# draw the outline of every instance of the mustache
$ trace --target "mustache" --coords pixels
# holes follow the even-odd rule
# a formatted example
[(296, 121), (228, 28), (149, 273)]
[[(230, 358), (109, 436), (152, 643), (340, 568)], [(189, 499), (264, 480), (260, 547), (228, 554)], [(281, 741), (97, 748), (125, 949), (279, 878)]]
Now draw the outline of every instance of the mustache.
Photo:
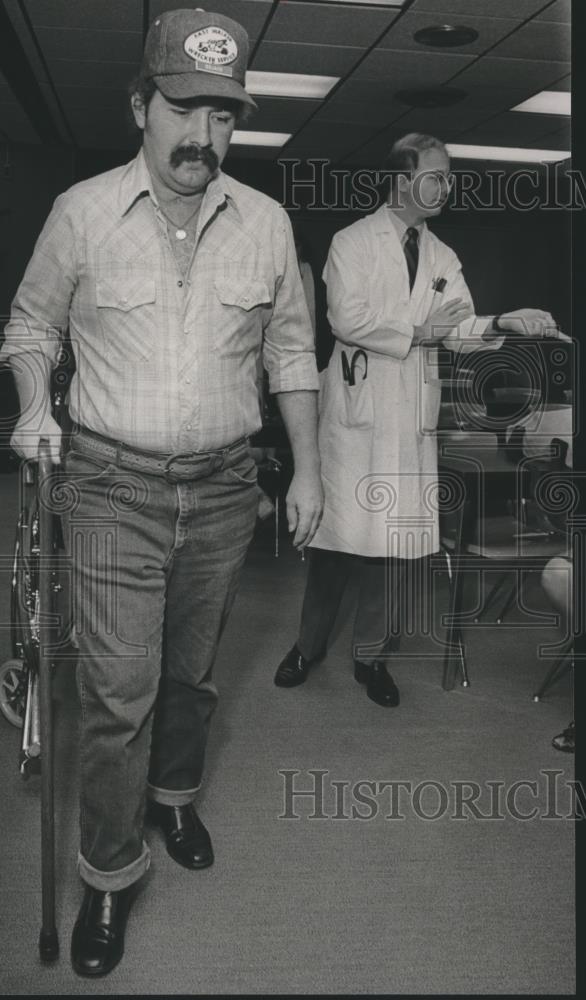
[(201, 161), (212, 173), (219, 167), (219, 161), (217, 155), (211, 147), (202, 147), (194, 143), (177, 147), (170, 155), (170, 167), (177, 168), (184, 162), (196, 162)]

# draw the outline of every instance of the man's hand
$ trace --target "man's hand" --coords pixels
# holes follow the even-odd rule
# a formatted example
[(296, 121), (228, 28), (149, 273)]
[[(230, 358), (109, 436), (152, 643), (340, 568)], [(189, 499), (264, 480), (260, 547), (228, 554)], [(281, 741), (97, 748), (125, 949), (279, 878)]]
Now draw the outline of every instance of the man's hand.
[(444, 338), (451, 330), (473, 314), (473, 310), (469, 301), (459, 298), (455, 298), (444, 303), (433, 312), (422, 326), (416, 326), (412, 344), (418, 344), (424, 341), (432, 341)]
[(288, 526), (289, 532), (295, 532), (293, 539), (293, 544), (297, 549), (302, 549), (309, 544), (318, 528), (323, 512), (324, 497), (319, 472), (299, 471), (294, 474), (286, 499)]
[(552, 315), (548, 312), (539, 309), (524, 308), (497, 316), (499, 330), (508, 331), (530, 337), (552, 337), (567, 340), (572, 339), (560, 332)]
[(60, 451), (62, 434), (61, 429), (52, 416), (48, 415), (42, 421), (33, 425), (30, 417), (21, 417), (15, 427), (10, 443), (12, 448), (16, 451), (18, 455), (25, 459), (36, 461), (38, 456), (40, 438), (46, 438), (49, 443), (51, 461), (57, 465), (61, 463)]

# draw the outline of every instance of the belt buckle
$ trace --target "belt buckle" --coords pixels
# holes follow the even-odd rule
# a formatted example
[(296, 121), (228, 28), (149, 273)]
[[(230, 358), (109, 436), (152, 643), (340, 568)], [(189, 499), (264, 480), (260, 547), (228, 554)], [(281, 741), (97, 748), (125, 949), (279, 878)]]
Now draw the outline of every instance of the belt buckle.
[[(168, 483), (175, 483), (197, 479), (206, 474), (205, 472), (198, 472), (194, 474), (194, 470), (202, 463), (201, 459), (194, 459), (192, 454), (186, 453), (179, 453), (181, 454), (171, 455), (166, 461), (163, 470), (163, 475)], [(187, 471), (182, 476), (180, 471), (176, 471), (171, 467), (178, 464), (183, 464), (186, 470), (191, 470), (191, 474)], [(206, 467), (210, 467), (210, 464), (212, 456), (205, 456)]]

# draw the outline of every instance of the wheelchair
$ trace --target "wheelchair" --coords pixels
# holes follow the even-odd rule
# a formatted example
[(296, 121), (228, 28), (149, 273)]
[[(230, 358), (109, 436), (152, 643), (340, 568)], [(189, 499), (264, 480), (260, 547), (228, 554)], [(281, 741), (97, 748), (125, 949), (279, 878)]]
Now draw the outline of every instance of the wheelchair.
[[(20, 472), (20, 511), (17, 524), (11, 575), (10, 610), (11, 657), (0, 666), (0, 710), (7, 721), (22, 731), (18, 767), (23, 780), (41, 772), (40, 671), (41, 645), (41, 626), (43, 619), (51, 634), (50, 644), (46, 651), (51, 661), (51, 671), (56, 656), (66, 651), (71, 655), (69, 642), (70, 620), (68, 609), (69, 588), (61, 569), (64, 547), (59, 517), (49, 511), (44, 519), (38, 483), (49, 483), (53, 475), (49, 453), (41, 448), (38, 463), (23, 462)], [(43, 600), (41, 575), (47, 573), (47, 597)]]
[[(39, 958), (47, 964), (59, 956), (59, 943), (55, 920), (55, 842), (52, 684), (55, 664), (60, 658), (72, 659), (76, 653), (71, 638), (70, 591), (67, 574), (63, 573), (65, 553), (61, 523), (54, 497), (60, 475), (52, 464), (48, 440), (42, 439), (39, 446), (38, 461), (24, 461), (20, 468), (20, 506), (12, 565), (10, 600), (11, 657), (0, 668), (0, 711), (8, 722), (22, 730), (18, 763), (21, 776), (26, 780), (33, 774), (40, 774), (41, 848), (41, 888), (42, 920), (39, 938)], [(70, 370), (62, 365), (54, 371), (51, 397), (53, 415), (64, 432), (69, 431), (64, 386), (69, 382)]]

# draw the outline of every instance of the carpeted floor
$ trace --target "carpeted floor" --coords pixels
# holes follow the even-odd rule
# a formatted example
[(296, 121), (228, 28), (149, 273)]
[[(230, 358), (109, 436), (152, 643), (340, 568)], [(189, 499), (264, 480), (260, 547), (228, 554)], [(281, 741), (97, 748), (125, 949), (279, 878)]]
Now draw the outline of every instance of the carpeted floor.
[[(94, 982), (77, 978), (68, 963), (69, 938), (82, 893), (74, 865), (77, 848), (76, 760), (77, 710), (72, 668), (61, 667), (56, 678), (58, 924), (63, 955), (52, 967), (41, 966), (36, 950), (40, 918), (39, 779), (22, 782), (16, 767), (20, 733), (0, 718), (0, 775), (3, 787), (0, 922), (2, 993), (19, 995), (240, 994), (570, 994), (574, 992), (573, 831), (570, 815), (572, 759), (551, 749), (551, 739), (573, 717), (569, 680), (559, 683), (539, 705), (530, 696), (547, 665), (538, 659), (537, 646), (557, 638), (552, 628), (527, 628), (528, 619), (512, 615), (510, 626), (477, 628), (467, 631), (471, 687), (447, 693), (441, 689), (441, 635), (409, 638), (393, 671), (403, 696), (400, 708), (385, 710), (370, 702), (352, 677), (349, 652), (352, 593), (348, 594), (332, 649), (301, 689), (278, 690), (271, 681), (278, 661), (295, 638), (305, 567), (284, 539), (279, 560), (271, 554), (271, 524), (259, 528), (216, 667), (221, 701), (214, 721), (200, 812), (212, 834), (217, 862), (207, 871), (190, 873), (173, 865), (157, 833), (148, 832), (154, 860), (128, 924), (125, 960), (108, 978)], [(1, 622), (8, 622), (9, 558), (16, 515), (15, 477), (0, 476), (2, 560), (0, 586)], [(297, 791), (323, 787), (323, 801), (308, 796), (285, 799), (286, 782)], [(10, 654), (6, 624), (0, 634), (1, 660)], [(476, 815), (457, 800), (477, 793)], [(538, 588), (529, 595), (536, 608), (546, 607)], [(536, 782), (516, 790), (514, 782)]]

